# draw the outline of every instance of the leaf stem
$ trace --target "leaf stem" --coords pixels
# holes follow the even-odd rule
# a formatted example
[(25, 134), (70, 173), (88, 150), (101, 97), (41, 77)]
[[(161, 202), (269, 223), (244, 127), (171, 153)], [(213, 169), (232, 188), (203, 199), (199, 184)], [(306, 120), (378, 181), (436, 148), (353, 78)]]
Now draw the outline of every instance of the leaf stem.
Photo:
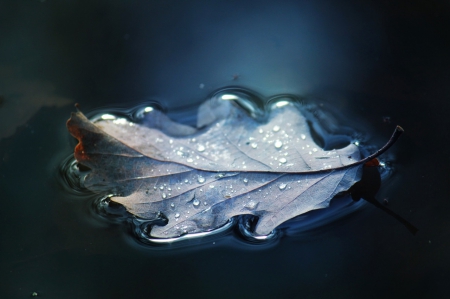
[(350, 168), (359, 165), (364, 164), (367, 162), (376, 158), (388, 150), (398, 139), (404, 131), (402, 127), (397, 125), (396, 128), (391, 137), (386, 144), (377, 151), (363, 159), (351, 164), (333, 168), (334, 169), (328, 170), (311, 171), (308, 173), (320, 173), (332, 171), (337, 170), (341, 170)]
[(364, 163), (373, 159), (379, 156), (388, 150), (397, 140), (404, 131), (404, 129), (400, 126), (397, 125), (395, 130), (393, 134), (387, 143), (375, 153), (365, 158), (360, 161), (357, 162), (359, 163)]
[(365, 197), (364, 199), (393, 217), (400, 222), (414, 235), (417, 233), (418, 229), (413, 225), (405, 219), (396, 213), (386, 207), (379, 202), (379, 201), (373, 196), (367, 199)]

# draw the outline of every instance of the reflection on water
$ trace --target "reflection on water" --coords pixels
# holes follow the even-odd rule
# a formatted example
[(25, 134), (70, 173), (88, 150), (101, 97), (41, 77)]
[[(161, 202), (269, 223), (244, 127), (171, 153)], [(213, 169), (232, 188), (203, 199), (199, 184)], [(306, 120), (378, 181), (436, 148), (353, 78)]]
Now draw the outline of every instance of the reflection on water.
[(73, 100), (55, 94), (55, 87), (52, 83), (41, 80), (30, 80), (22, 77), (16, 69), (0, 66), (0, 139), (11, 136), (19, 126), (24, 125), (41, 107), (61, 107), (70, 104)]
[[(363, 201), (355, 202), (347, 194), (341, 194), (334, 198), (328, 208), (309, 212), (294, 218), (283, 224), (266, 236), (259, 236), (252, 233), (259, 218), (253, 216), (245, 215), (233, 217), (223, 226), (208, 232), (183, 235), (177, 238), (161, 239), (153, 238), (149, 235), (153, 225), (165, 225), (168, 221), (164, 214), (159, 213), (154, 220), (141, 219), (127, 212), (123, 206), (109, 199), (114, 195), (105, 193), (98, 195), (92, 203), (92, 210), (105, 221), (110, 221), (131, 226), (130, 231), (137, 240), (154, 248), (177, 247), (188, 246), (222, 238), (234, 238), (248, 244), (257, 244), (264, 247), (273, 246), (283, 235), (301, 235), (319, 228), (324, 228), (331, 223), (355, 211), (364, 204)], [(364, 157), (375, 151), (376, 147), (367, 145), (367, 136), (362, 132), (358, 132), (342, 123), (343, 116), (331, 113), (333, 107), (325, 106), (321, 101), (311, 98), (304, 98), (292, 95), (279, 95), (266, 99), (251, 91), (240, 88), (225, 88), (214, 93), (212, 97), (216, 99), (237, 102), (250, 116), (264, 123), (269, 110), (285, 106), (289, 103), (298, 105), (307, 118), (314, 141), (325, 149), (336, 149), (352, 143), (358, 146)], [(158, 105), (146, 103), (130, 109), (113, 109), (106, 111), (96, 111), (89, 113), (92, 121), (110, 119), (116, 121), (125, 120), (134, 123), (139, 123), (154, 127), (159, 127), (159, 120), (152, 120), (148, 123), (149, 119), (145, 117), (147, 113), (162, 109)], [(64, 162), (60, 170), (61, 176), (60, 180), (69, 192), (73, 193), (80, 197), (92, 198), (92, 193), (83, 186), (84, 177), (89, 173), (89, 169), (79, 164), (71, 155)], [(217, 116), (199, 115), (197, 120), (195, 114), (196, 108), (167, 112), (168, 116), (184, 124), (192, 125), (196, 123), (202, 126), (213, 122)], [(383, 161), (380, 169), (382, 180), (386, 180), (392, 173), (392, 169), (387, 161)], [(273, 131), (278, 131), (279, 127), (274, 127)]]

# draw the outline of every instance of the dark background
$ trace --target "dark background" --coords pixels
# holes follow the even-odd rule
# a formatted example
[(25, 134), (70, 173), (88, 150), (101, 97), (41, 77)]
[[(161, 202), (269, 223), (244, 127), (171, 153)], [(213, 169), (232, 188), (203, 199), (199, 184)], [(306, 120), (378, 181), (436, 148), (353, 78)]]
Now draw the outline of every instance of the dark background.
[[(450, 4), (446, 1), (99, 1), (20, 1), (0, 1), (0, 225), (0, 297), (5, 298), (27, 298), (35, 291), (43, 298), (441, 298), (449, 296), (450, 256), (449, 183), (447, 169), (449, 165), (450, 37)], [(370, 132), (374, 144), (381, 145), (397, 123), (407, 130), (392, 150), (395, 173), (383, 186), (377, 197), (389, 199), (389, 206), (421, 229), (414, 237), (398, 222), (369, 205), (345, 218), (305, 234), (284, 237), (272, 246), (247, 245), (230, 236), (187, 248), (155, 250), (138, 243), (125, 225), (107, 221), (96, 215), (91, 206), (92, 198), (74, 195), (61, 184), (60, 166), (73, 150), (74, 143), (64, 125), (76, 101), (86, 113), (95, 109), (129, 108), (144, 102), (155, 101), (170, 112), (195, 107), (215, 90), (231, 85), (246, 87), (267, 96), (283, 93), (321, 97), (338, 113), (345, 116), (362, 131)], [(390, 116), (391, 124), (382, 120)]]

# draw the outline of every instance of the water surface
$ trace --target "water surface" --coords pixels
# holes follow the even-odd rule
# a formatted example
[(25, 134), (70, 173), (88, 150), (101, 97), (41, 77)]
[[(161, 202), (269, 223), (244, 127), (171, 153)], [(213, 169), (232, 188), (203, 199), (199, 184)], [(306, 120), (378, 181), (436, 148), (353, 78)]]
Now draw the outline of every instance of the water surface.
[[(386, 3), (288, 1), (274, 4), (249, 1), (168, 3), (101, 1), (70, 2), (35, 1), (23, 2), (11, 1), (0, 4), (0, 30), (2, 37), (0, 48), (0, 188), (2, 233), (0, 247), (0, 294), (6, 298), (27, 298), (35, 291), (44, 298), (174, 298), (178, 297), (215, 298), (337, 298), (384, 297), (435, 298), (448, 297), (449, 240), (448, 235), (449, 186), (447, 178), (449, 137), (445, 128), (449, 128), (448, 47), (449, 7), (439, 1), (408, 3), (397, 1)], [(131, 225), (105, 218), (92, 207), (95, 196), (67, 192), (60, 183), (60, 164), (72, 153), (75, 143), (66, 130), (65, 123), (77, 101), (85, 111), (113, 111), (156, 102), (176, 117), (197, 106), (212, 92), (227, 86), (241, 86), (267, 96), (286, 93), (320, 98), (326, 108), (345, 118), (343, 123), (365, 134), (368, 143), (380, 147), (398, 123), (406, 132), (388, 154), (394, 171), (376, 196), (389, 199), (389, 207), (402, 215), (421, 229), (415, 238), (398, 222), (367, 204), (353, 213), (303, 234), (294, 229), (269, 246), (250, 244), (230, 233), (200, 245), (166, 250), (149, 250), (148, 245), (136, 242)]]

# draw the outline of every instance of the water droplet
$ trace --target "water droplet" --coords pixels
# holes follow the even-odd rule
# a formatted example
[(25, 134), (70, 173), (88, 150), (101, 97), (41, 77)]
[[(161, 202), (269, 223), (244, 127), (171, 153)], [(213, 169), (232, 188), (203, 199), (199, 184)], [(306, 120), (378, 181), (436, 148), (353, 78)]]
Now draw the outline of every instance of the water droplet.
[(189, 182), (188, 179), (184, 179), (186, 180), (183, 182), (187, 184)]
[(284, 190), (285, 189), (287, 185), (284, 183), (282, 183), (278, 186), (280, 190)]
[(209, 188), (213, 189), (214, 187), (214, 185), (210, 185)]
[(306, 135), (305, 134), (301, 134), (300, 137), (303, 141), (304, 140), (306, 139)]
[(312, 150), (313, 152), (317, 152), (319, 150), (317, 148), (313, 148)]
[(264, 132), (263, 129), (259, 129), (258, 132), (261, 134)]
[(165, 189), (164, 188), (164, 186), (162, 185), (158, 188), (161, 190)]
[(186, 161), (189, 163), (193, 162), (193, 159), (192, 158), (188, 158)]
[(273, 131), (276, 132), (278, 132), (280, 129), (280, 127), (276, 125), (276, 126), (273, 127)]
[(279, 159), (279, 162), (284, 164), (284, 162), (285, 164), (287, 160), (283, 157)]
[(251, 200), (245, 205), (246, 208), (251, 209), (255, 209), (257, 206), (259, 202), (258, 202)]
[(253, 142), (252, 144), (251, 142), (251, 147), (255, 149), (255, 147), (256, 149), (258, 145), (256, 144), (258, 143)]
[(175, 206), (174, 202), (173, 204), (172, 202), (170, 205), (171, 208), (174, 208)]
[(246, 185), (248, 183), (248, 179), (246, 178), (244, 178), (243, 181)]
[(194, 207), (195, 205), (196, 207), (200, 205), (200, 201), (198, 199), (194, 199), (193, 203)]
[(205, 182), (205, 178), (201, 176), (198, 176), (198, 183), (204, 183)]
[(205, 148), (203, 145), (198, 145), (197, 150), (197, 151), (202, 152), (206, 149)]
[(167, 196), (165, 193), (162, 193), (162, 197), (164, 200)]
[(180, 216), (179, 212), (178, 214), (177, 212), (174, 216), (176, 217), (174, 218), (179, 218)]
[(283, 144), (280, 140), (276, 140), (274, 144), (275, 148), (279, 149), (280, 148), (281, 148)]

